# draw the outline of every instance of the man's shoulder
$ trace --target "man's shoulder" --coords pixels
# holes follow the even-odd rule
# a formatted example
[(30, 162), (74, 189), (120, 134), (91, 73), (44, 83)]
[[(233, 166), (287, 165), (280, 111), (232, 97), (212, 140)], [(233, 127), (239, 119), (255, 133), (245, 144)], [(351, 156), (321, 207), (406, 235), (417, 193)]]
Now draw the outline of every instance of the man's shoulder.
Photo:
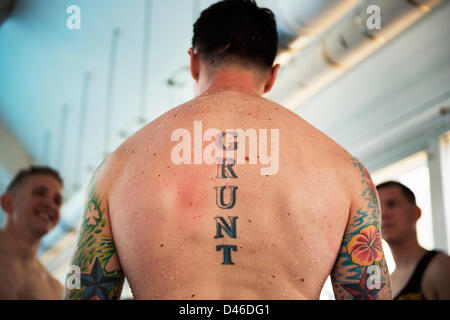
[(439, 251), (432, 259), (429, 263), (425, 270), (422, 280), (422, 287), (426, 293), (427, 291), (432, 295), (438, 294), (437, 291), (441, 291), (443, 287), (447, 289), (450, 282), (450, 256), (443, 252)]
[[(108, 176), (117, 176), (124, 168), (139, 164), (139, 159), (145, 159), (147, 164), (156, 159), (158, 163), (164, 163), (170, 160), (170, 151), (173, 146), (171, 138), (174, 131), (178, 129), (186, 129), (194, 133), (194, 121), (203, 121), (203, 132), (209, 129), (208, 124), (217, 125), (227, 122), (221, 120), (222, 115), (226, 120), (226, 116), (220, 109), (216, 110), (206, 107), (210, 100), (214, 101), (214, 97), (204, 97), (191, 100), (169, 110), (144, 126), (121, 144), (108, 158), (105, 165), (105, 171), (109, 172)], [(310, 157), (316, 163), (322, 163), (325, 167), (329, 167), (336, 171), (347, 171), (351, 166), (353, 156), (333, 139), (298, 115), (294, 112), (268, 99), (258, 98), (264, 110), (257, 115), (252, 112), (242, 111), (244, 107), (236, 107), (237, 112), (249, 115), (250, 120), (238, 119), (245, 126), (241, 129), (256, 128), (268, 128), (270, 124), (280, 129), (280, 144), (286, 143), (288, 149), (301, 151), (304, 157)], [(219, 117), (210, 114), (215, 111), (219, 113)], [(167, 159), (160, 157), (165, 154)], [(237, 128), (224, 128), (228, 130)], [(271, 112), (266, 113), (267, 109)]]
[[(0, 235), (0, 268), (1, 272), (0, 273), (0, 277), (4, 276), (6, 272), (12, 272), (10, 273), (17, 271), (16, 267), (20, 266), (20, 263), (16, 261), (12, 255), (11, 255), (13, 248), (13, 244)], [(4, 231), (0, 230), (0, 234)]]
[(20, 263), (19, 263), (8, 254), (5, 252), (0, 252), (0, 278), (2, 278), (5, 276), (9, 276), (18, 272), (20, 268)]
[(138, 166), (144, 162), (148, 165), (153, 167), (157, 165), (157, 159), (160, 159), (162, 149), (167, 148), (170, 137), (170, 129), (174, 125), (168, 122), (167, 118), (174, 115), (174, 110), (171, 110), (161, 116), (145, 125), (140, 129), (124, 141), (112, 152), (108, 155), (93, 175), (93, 180), (108, 189), (124, 174), (130, 173)]
[(62, 291), (63, 287), (60, 281), (55, 278), (45, 266), (41, 264), (42, 269), (41, 270), (42, 273), (45, 277), (45, 279), (47, 283), (52, 289), (56, 291), (61, 292), (61, 297), (62, 295)]
[(427, 275), (433, 278), (438, 278), (444, 274), (445, 273), (447, 273), (447, 276), (450, 277), (450, 256), (445, 253), (441, 251), (439, 251), (431, 260), (427, 269), (426, 272)]
[(5, 255), (4, 253), (0, 253), (0, 299), (8, 299), (15, 296), (18, 291), (18, 288), (22, 286), (24, 279), (23, 279), (26, 274), (23, 269), (21, 264), (9, 255)]

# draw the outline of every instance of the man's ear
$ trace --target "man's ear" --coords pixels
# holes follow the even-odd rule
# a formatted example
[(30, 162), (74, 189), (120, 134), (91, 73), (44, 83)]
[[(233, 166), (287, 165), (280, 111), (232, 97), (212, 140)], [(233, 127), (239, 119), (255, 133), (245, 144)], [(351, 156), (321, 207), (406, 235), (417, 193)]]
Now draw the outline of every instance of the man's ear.
[(414, 212), (416, 221), (418, 221), (420, 219), (421, 215), (422, 212), (420, 208), (416, 205), (414, 208)]
[(190, 56), (190, 69), (192, 78), (197, 82), (199, 81), (199, 73), (200, 69), (199, 54), (195, 52), (193, 48), (189, 48), (188, 52)]
[(280, 68), (280, 64), (277, 64), (273, 67), (272, 67), (270, 75), (266, 82), (264, 90), (264, 94), (265, 93), (269, 92), (272, 88), (275, 82)]
[(13, 199), (11, 195), (7, 193), (6, 193), (0, 196), (0, 202), (2, 210), (7, 214), (12, 214), (13, 210)]

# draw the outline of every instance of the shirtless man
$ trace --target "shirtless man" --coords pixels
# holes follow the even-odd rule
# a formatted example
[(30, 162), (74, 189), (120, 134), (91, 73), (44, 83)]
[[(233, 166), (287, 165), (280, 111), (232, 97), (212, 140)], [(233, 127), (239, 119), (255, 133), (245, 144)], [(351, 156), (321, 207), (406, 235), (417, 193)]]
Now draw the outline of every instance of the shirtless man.
[(0, 300), (61, 300), (64, 287), (54, 278), (50, 274), (40, 262), (37, 257), (37, 253), (41, 238), (56, 226), (59, 220), (62, 201), (61, 193), (63, 184), (62, 180), (57, 172), (49, 168), (43, 167), (32, 167), (18, 173), (8, 187), (6, 193), (1, 196), (1, 206), (7, 217), (4, 228), (0, 232)]
[(437, 299), (446, 300), (450, 299), (450, 257), (444, 253), (433, 250), (429, 251), (420, 246), (417, 239), (416, 224), (421, 215), (421, 209), (417, 206), (414, 193), (407, 186), (395, 181), (389, 181), (377, 186), (382, 208), (382, 236), (389, 245), (397, 267), (391, 275), (393, 294), (396, 300), (426, 300)]
[[(258, 8), (251, 0), (227, 0), (216, 3), (204, 11), (194, 27), (193, 47), (189, 51), (196, 98), (166, 113), (143, 128), (112, 153), (97, 171), (90, 185), (80, 233), (72, 263), (81, 269), (80, 286), (76, 288), (75, 274), (69, 273), (64, 296), (69, 299), (102, 299), (119, 298), (124, 277), (128, 279), (135, 299), (318, 299), (325, 280), (331, 274), (337, 299), (391, 299), (389, 276), (381, 246), (380, 213), (376, 191), (365, 168), (337, 144), (289, 110), (261, 96), (273, 87), (279, 66), (273, 66), (278, 40), (275, 20), (270, 10)], [(225, 161), (212, 152), (218, 160), (208, 165), (208, 146), (217, 144), (233, 153), (245, 150), (244, 164), (237, 158), (224, 157)], [(261, 151), (266, 149), (261, 128), (276, 133), (270, 136), (271, 159), (279, 162), (270, 173)], [(244, 146), (237, 128), (259, 132), (259, 149), (249, 142)], [(178, 151), (179, 132), (185, 132), (183, 143), (190, 146), (192, 137), (193, 149)], [(203, 128), (207, 142), (198, 142), (199, 127)], [(185, 160), (179, 164), (179, 156)]]

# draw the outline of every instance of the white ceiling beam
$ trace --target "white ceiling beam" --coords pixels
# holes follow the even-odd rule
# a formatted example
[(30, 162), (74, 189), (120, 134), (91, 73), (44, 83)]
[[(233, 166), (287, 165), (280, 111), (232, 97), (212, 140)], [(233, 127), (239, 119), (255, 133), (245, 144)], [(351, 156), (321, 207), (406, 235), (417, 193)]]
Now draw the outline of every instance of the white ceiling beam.
[(427, 151), (428, 153), (428, 164), (430, 176), (430, 188), (432, 212), (433, 230), (434, 246), (438, 249), (448, 252), (447, 233), (446, 210), (444, 202), (445, 202), (443, 175), (443, 167), (442, 162), (443, 158), (440, 137), (436, 137), (430, 141)]

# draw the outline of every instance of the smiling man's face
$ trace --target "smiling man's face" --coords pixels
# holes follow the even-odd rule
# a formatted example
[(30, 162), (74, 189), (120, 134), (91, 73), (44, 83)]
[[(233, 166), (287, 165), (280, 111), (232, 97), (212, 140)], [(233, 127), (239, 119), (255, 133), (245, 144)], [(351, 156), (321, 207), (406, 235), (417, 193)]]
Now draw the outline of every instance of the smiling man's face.
[(13, 193), (13, 211), (11, 217), (16, 224), (28, 229), (33, 233), (39, 236), (43, 236), (55, 227), (60, 218), (60, 210), (62, 203), (62, 187), (59, 181), (50, 175), (40, 174), (27, 177), (20, 187)]

